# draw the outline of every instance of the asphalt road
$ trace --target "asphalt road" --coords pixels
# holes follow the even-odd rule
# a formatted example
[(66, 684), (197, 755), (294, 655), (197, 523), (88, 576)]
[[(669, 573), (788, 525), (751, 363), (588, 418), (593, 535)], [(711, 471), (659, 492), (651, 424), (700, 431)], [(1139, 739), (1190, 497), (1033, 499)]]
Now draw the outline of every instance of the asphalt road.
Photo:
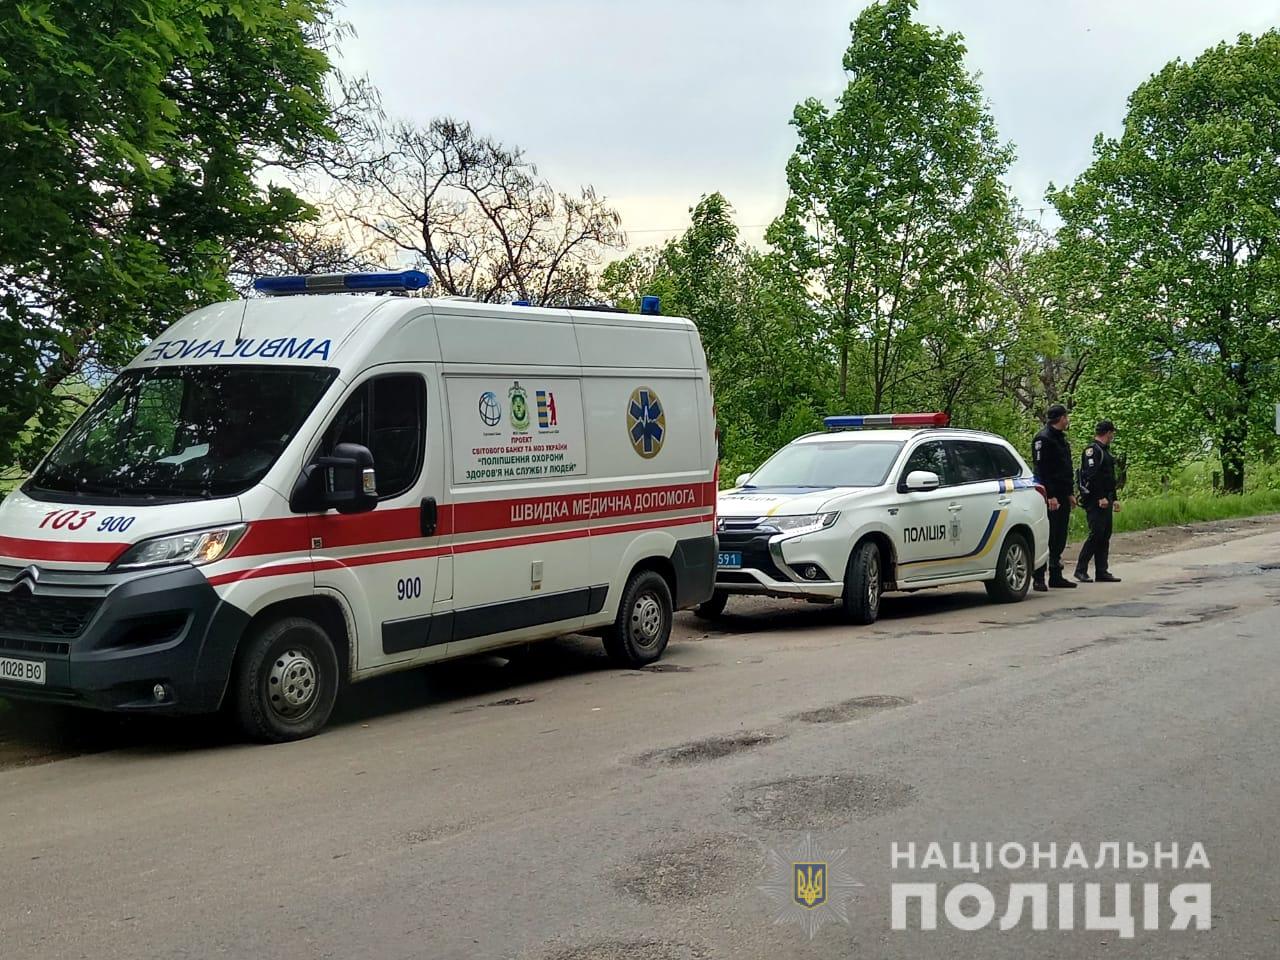
[[(533, 960), (752, 958), (1276, 957), (1280, 952), (1279, 826), (1280, 524), (1241, 524), (1116, 567), (1126, 582), (1032, 596), (1022, 605), (991, 606), (980, 587), (896, 596), (874, 628), (845, 628), (829, 610), (781, 603), (736, 603), (715, 630), (682, 615), (678, 639), (655, 669), (613, 670), (589, 641), (559, 640), (522, 667), (492, 657), (389, 678), (356, 688), (331, 731), (311, 741), (275, 747), (239, 746), (207, 724), (119, 724), (76, 714), (61, 748), (96, 752), (0, 770), (0, 958), (529, 958)], [(1138, 928), (1132, 940), (1085, 926), (1080, 899), (1073, 931), (1061, 931), (1053, 898), (1050, 930), (1032, 930), (1029, 914), (1010, 929), (957, 930), (943, 917), (942, 894), (962, 881), (987, 885), (1003, 915), (1011, 882), (1069, 882), (1134, 883)], [(1081, 843), (1091, 856), (1089, 870), (893, 870), (891, 843), (995, 843)], [(829, 902), (847, 903), (848, 924), (830, 915), (812, 939), (758, 888), (774, 880), (773, 850), (784, 858), (808, 835), (828, 861), (838, 848), (857, 888), (829, 887)], [(1142, 883), (1212, 882), (1212, 930), (1142, 931)], [(1127, 871), (1092, 867), (1101, 842), (1203, 844), (1211, 869)], [(891, 885), (897, 881), (939, 884), (938, 930), (891, 929)], [(50, 759), (46, 716), (10, 714), (8, 738), (41, 743), (27, 759)]]

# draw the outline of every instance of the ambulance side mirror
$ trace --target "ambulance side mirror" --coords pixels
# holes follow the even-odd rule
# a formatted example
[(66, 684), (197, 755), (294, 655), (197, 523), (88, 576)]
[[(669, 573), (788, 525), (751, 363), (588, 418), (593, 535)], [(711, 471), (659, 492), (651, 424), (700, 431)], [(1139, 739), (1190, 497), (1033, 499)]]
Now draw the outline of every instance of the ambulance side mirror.
[(331, 455), (316, 457), (302, 472), (290, 498), (291, 509), (297, 512), (315, 512), (333, 509), (345, 514), (367, 512), (376, 506), (378, 497), (373, 457), (369, 449), (359, 444), (343, 443), (337, 445)]
[(937, 474), (930, 471), (913, 471), (907, 475), (904, 485), (907, 491), (927, 491), (937, 489), (941, 484), (940, 478)]

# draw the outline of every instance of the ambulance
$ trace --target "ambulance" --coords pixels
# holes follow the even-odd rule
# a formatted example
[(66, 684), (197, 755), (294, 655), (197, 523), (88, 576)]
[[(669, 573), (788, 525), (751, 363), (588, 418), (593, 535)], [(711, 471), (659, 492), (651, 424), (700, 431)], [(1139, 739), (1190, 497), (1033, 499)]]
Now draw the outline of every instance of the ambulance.
[(661, 316), (657, 298), (645, 298), (641, 315), (596, 308), (550, 309), (409, 296), (430, 282), (422, 272), (398, 273), (261, 278), (255, 285), (266, 297), (210, 305), (188, 315), (151, 342), (97, 398), (25, 482), (0, 505), (0, 695), (139, 713), (197, 713), (226, 708), (251, 738), (282, 742), (312, 735), (326, 723), (342, 685), (393, 671), (574, 632), (599, 634), (614, 662), (636, 668), (662, 656), (676, 611), (709, 600), (715, 575), (716, 438), (706, 357), (691, 321)]
[(1048, 560), (1048, 518), (1045, 491), (1012, 445), (994, 434), (948, 427), (951, 418), (942, 412), (833, 416), (825, 419), (826, 430), (794, 440), (720, 496), (718, 507), (718, 569), (715, 595), (696, 612), (707, 619), (721, 615), (731, 594), (754, 594), (840, 604), (849, 622), (866, 625), (878, 619), (882, 593), (980, 581), (997, 603), (1024, 600), (1035, 573)]

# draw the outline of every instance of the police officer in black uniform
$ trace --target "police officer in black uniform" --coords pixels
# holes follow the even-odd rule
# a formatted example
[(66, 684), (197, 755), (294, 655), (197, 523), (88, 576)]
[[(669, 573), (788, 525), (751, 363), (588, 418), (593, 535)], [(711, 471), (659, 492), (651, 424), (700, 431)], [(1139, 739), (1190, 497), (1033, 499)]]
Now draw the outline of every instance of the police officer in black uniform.
[(1087, 513), (1089, 534), (1076, 563), (1075, 578), (1081, 582), (1092, 582), (1087, 571), (1091, 559), (1095, 564), (1095, 581), (1100, 582), (1121, 582), (1119, 578), (1109, 572), (1109, 542), (1112, 534), (1113, 512), (1121, 508), (1116, 501), (1117, 491), (1115, 459), (1109, 449), (1116, 429), (1110, 420), (1102, 420), (1096, 426), (1094, 439), (1083, 451), (1079, 477), (1080, 501)]
[(1050, 587), (1073, 588), (1077, 585), (1063, 576), (1062, 554), (1066, 546), (1071, 508), (1076, 502), (1073, 492), (1074, 486), (1074, 463), (1066, 432), (1069, 426), (1069, 418), (1066, 408), (1060, 404), (1053, 404), (1046, 412), (1046, 424), (1036, 436), (1032, 446), (1032, 463), (1037, 479), (1045, 487), (1048, 499), (1049, 537), (1048, 585), (1045, 584), (1045, 568), (1036, 569), (1034, 576), (1034, 590), (1045, 591)]

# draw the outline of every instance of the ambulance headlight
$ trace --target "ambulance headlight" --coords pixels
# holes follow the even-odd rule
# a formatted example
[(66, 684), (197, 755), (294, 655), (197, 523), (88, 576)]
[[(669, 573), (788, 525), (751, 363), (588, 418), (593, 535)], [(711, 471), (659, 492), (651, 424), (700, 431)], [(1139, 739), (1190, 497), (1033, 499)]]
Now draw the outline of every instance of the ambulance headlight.
[(243, 535), (246, 529), (245, 524), (184, 533), (142, 541), (129, 549), (114, 563), (113, 568), (121, 570), (140, 569), (179, 564), (201, 565), (213, 562), (228, 554)]
[(776, 516), (768, 518), (764, 525), (781, 533), (798, 534), (816, 532), (831, 527), (839, 518), (839, 512), (829, 512), (814, 515)]

